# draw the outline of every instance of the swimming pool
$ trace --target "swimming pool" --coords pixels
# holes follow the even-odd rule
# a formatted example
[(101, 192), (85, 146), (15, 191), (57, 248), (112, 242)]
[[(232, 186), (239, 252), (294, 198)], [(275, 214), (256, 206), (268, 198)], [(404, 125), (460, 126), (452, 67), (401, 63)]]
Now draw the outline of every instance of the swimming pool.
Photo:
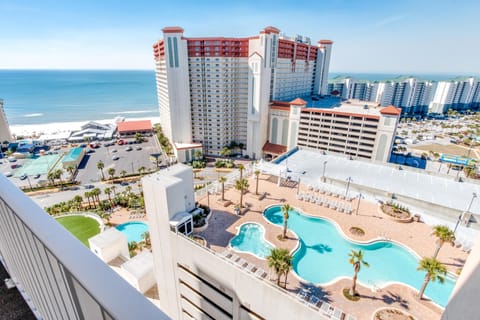
[(129, 222), (116, 226), (116, 229), (120, 231), (125, 234), (129, 243), (133, 241), (137, 242), (137, 243), (142, 241), (143, 240), (142, 235), (144, 232), (149, 231), (148, 227), (145, 223), (136, 221), (132, 222)]
[[(300, 240), (300, 245), (293, 257), (293, 269), (299, 277), (316, 284), (326, 284), (342, 277), (352, 278), (353, 274), (353, 268), (348, 261), (348, 254), (353, 250), (364, 250), (364, 259), (370, 264), (370, 268), (363, 267), (359, 273), (358, 278), (362, 284), (372, 287), (382, 287), (391, 282), (401, 282), (419, 290), (424, 279), (425, 273), (416, 270), (418, 265), (418, 258), (405, 247), (390, 241), (377, 241), (366, 244), (355, 243), (344, 238), (333, 223), (325, 219), (307, 216), (294, 210), (289, 213), (288, 228), (297, 234)], [(424, 294), (444, 308), (447, 303), (455, 284), (453, 279), (447, 278), (443, 285), (438, 282), (430, 282)], [(265, 210), (264, 215), (267, 220), (276, 225), (283, 225), (283, 215), (281, 211), (281, 206), (272, 206)]]
[(271, 250), (274, 247), (264, 239), (265, 232), (264, 227), (256, 223), (245, 223), (240, 226), (238, 233), (235, 237), (230, 240), (230, 246), (234, 249), (238, 251), (250, 253), (260, 258), (265, 259), (269, 255)]

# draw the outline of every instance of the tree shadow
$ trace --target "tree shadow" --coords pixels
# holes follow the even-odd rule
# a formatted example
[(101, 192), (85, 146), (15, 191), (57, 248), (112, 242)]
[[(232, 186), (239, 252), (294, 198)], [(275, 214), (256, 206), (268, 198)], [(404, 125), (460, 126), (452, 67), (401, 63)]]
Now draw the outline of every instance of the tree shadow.
[(400, 295), (390, 292), (392, 291), (387, 290), (379, 299), (379, 297), (362, 294), (360, 294), (360, 297), (366, 299), (376, 300), (380, 300), (384, 302), (385, 304), (390, 305), (396, 304), (408, 310), (410, 309), (409, 306), (409, 302), (405, 299), (400, 296)]
[(291, 291), (297, 291), (301, 290), (308, 294), (309, 295), (318, 297), (318, 298), (324, 302), (332, 303), (332, 299), (330, 298), (331, 294), (331, 292), (324, 289), (324, 288), (316, 286), (310, 283), (300, 281), (299, 286), (298, 288), (290, 290)]
[(332, 252), (332, 248), (327, 245), (323, 244), (316, 244), (312, 246), (306, 246), (306, 247), (314, 250), (318, 252), (323, 254), (324, 253)]

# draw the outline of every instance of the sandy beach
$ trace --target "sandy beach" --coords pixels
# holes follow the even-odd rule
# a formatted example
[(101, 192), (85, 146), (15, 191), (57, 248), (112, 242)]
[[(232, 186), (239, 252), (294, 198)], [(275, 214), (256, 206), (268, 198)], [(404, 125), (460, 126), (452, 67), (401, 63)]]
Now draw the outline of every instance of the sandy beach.
[[(83, 124), (89, 123), (87, 121), (80, 121), (76, 122), (60, 122), (40, 124), (20, 125), (11, 125), (10, 128), (12, 134), (16, 136), (28, 137), (46, 135), (52, 135), (59, 134), (64, 135), (73, 131), (79, 130)], [(125, 118), (125, 121), (140, 120), (152, 120), (152, 125), (160, 122), (160, 117), (148, 117), (146, 118)], [(91, 120), (103, 124), (114, 123), (116, 118), (112, 118), (111, 119), (95, 120)]]

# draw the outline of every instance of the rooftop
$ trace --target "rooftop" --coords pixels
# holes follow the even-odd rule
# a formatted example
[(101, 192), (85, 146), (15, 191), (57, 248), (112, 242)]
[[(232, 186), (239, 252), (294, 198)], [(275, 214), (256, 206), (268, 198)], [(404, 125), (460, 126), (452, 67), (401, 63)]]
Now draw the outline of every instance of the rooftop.
[(142, 131), (152, 130), (152, 125), (151, 120), (136, 120), (134, 121), (128, 121), (120, 122), (117, 124), (118, 128), (118, 132), (140, 131)]

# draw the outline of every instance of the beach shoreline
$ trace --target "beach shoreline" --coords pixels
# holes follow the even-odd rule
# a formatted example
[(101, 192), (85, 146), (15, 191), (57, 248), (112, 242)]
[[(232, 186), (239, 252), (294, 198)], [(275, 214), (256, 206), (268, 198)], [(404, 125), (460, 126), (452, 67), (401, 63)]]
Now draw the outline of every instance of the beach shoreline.
[[(64, 135), (69, 133), (73, 131), (80, 130), (82, 125), (83, 125), (91, 121), (76, 121), (74, 122), (56, 122), (41, 124), (15, 125), (10, 125), (10, 130), (12, 134), (17, 137), (29, 138), (34, 137), (38, 137), (42, 135)], [(152, 124), (160, 123), (160, 117), (145, 117), (137, 118), (123, 117), (124, 121), (147, 120), (151, 120)], [(97, 122), (103, 124), (115, 123), (115, 121), (118, 117), (113, 118), (98, 120), (92, 120), (92, 122)]]

